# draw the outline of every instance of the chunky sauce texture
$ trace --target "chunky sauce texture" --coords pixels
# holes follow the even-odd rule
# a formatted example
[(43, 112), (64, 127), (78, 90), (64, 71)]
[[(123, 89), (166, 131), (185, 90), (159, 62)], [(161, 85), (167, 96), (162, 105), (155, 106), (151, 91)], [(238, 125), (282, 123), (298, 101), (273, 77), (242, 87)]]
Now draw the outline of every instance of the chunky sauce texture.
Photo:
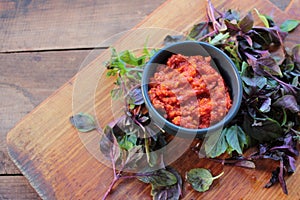
[(173, 55), (168, 59), (167, 64), (158, 66), (154, 75), (150, 80), (149, 89), (148, 93), (153, 106), (169, 121), (179, 126), (195, 129), (196, 128), (206, 128), (219, 121), (224, 118), (231, 106), (231, 99), (227, 88), (222, 77), (210, 64), (211, 57), (193, 56), (188, 57), (179, 54), (177, 55)]

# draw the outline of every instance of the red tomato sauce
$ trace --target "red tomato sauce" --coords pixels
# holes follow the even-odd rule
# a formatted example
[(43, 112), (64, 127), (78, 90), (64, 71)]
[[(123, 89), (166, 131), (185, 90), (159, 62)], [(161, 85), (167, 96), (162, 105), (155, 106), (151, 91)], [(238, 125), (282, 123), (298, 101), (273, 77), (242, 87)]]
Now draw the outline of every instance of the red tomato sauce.
[(158, 66), (154, 75), (150, 80), (149, 89), (148, 93), (153, 106), (169, 121), (179, 126), (190, 128), (206, 128), (216, 123), (224, 118), (231, 106), (231, 99), (227, 88), (222, 77), (210, 64), (211, 57), (193, 56), (187, 57), (179, 54), (177, 55), (173, 55), (168, 59), (167, 64)]

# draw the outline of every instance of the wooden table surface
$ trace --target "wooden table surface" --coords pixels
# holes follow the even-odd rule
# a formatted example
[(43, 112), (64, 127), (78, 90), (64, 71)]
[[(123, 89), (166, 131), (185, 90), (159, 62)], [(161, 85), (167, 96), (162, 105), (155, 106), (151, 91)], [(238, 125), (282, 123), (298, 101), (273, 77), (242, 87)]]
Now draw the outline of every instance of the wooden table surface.
[[(76, 1), (62, 0), (45, 0), (41, 1), (29, 0), (1, 0), (0, 5), (0, 82), (0, 199), (39, 199), (39, 197), (10, 159), (7, 152), (6, 139), (7, 132), (28, 113), (74, 75), (87, 55), (95, 48), (107, 48), (113, 41), (103, 42), (112, 36), (130, 29), (142, 20), (166, 0), (99, 0), (80, 0)], [(271, 0), (276, 6), (291, 13), (296, 12), (289, 6), (290, 0)]]

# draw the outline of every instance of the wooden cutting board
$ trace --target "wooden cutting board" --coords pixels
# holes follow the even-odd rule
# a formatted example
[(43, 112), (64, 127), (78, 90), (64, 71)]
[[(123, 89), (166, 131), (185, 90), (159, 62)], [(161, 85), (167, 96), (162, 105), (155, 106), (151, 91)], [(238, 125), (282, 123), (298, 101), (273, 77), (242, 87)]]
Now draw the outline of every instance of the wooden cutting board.
[[(27, 178), (32, 186), (43, 199), (101, 199), (112, 179), (112, 170), (101, 162), (102, 157), (98, 155), (99, 135), (95, 132), (80, 134), (69, 124), (69, 117), (78, 112), (87, 112), (96, 116), (101, 127), (116, 117), (119, 108), (111, 103), (109, 92), (113, 87), (113, 79), (106, 78), (103, 64), (110, 56), (109, 50), (98, 56), (95, 50), (89, 58), (82, 64), (83, 68), (78, 74), (24, 118), (7, 136), (8, 150), (12, 159), (21, 171)], [(288, 196), (283, 194), (279, 185), (264, 190), (264, 185), (268, 182), (275, 163), (267, 161), (260, 162), (255, 170), (226, 166), (198, 158), (194, 152), (188, 149), (182, 156), (172, 164), (183, 176), (187, 170), (196, 167), (202, 167), (209, 168), (215, 176), (224, 170), (225, 174), (218, 180), (214, 182), (210, 190), (204, 193), (193, 192), (190, 187), (184, 184), (183, 199), (299, 199), (300, 176), (299, 159), (298, 159), (296, 173), (286, 179), (289, 192)], [(136, 50), (142, 48), (147, 39), (149, 47), (161, 47), (163, 38), (168, 34), (178, 34), (186, 32), (196, 23), (204, 20), (206, 16), (206, 0), (168, 0), (146, 19), (136, 26), (133, 30), (115, 37), (120, 38), (115, 45), (118, 51), (126, 49)], [(239, 10), (243, 14), (254, 8), (259, 9), (261, 13), (273, 16), (276, 22), (280, 23), (289, 18), (296, 18), (296, 15), (290, 16), (276, 7), (267, 0), (236, 1), (216, 0), (212, 3), (220, 10), (225, 10), (230, 8)], [(149, 186), (136, 180), (127, 179), (118, 183), (108, 199), (151, 199)], [(290, 35), (285, 43), (289, 46), (296, 43), (300, 35), (299, 27), (295, 32)], [(298, 9), (293, 9), (291, 13)]]

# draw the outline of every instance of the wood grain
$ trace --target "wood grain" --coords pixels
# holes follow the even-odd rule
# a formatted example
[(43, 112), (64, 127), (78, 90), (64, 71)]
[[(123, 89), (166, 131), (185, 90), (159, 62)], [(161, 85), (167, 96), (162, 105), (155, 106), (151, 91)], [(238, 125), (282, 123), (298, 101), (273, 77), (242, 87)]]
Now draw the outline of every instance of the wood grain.
[(300, 11), (299, 13), (300, 5), (300, 1), (298, 0), (291, 0), (285, 11), (291, 18), (292, 19), (296, 19), (300, 20)]
[(35, 107), (50, 95), (73, 76), (74, 76), (79, 69), (80, 65), (84, 60), (90, 51), (69, 51), (65, 52), (51, 52), (29, 53), (25, 53), (0, 55), (0, 60), (1, 64), (0, 69), (0, 89), (1, 93), (0, 110), (0, 119), (1, 123), (0, 138), (4, 138), (0, 142), (0, 174), (11, 174), (20, 173), (8, 157), (6, 142), (5, 140), (7, 132), (19, 121)]
[[(16, 164), (42, 198), (47, 199), (100, 199), (111, 180), (111, 169), (103, 164), (97, 161), (98, 157), (90, 156), (98, 147), (98, 134), (93, 132), (85, 135), (79, 134), (73, 129), (68, 121), (68, 117), (75, 111), (85, 111), (95, 113), (100, 121), (104, 123), (113, 119), (108, 93), (113, 86), (112, 79), (106, 79), (100, 66), (109, 56), (109, 52), (105, 51), (102, 55), (88, 64), (76, 77), (72, 79), (28, 115), (9, 133), (7, 142), (10, 155)], [(262, 188), (270, 175), (268, 171), (272, 169), (274, 165), (265, 165), (255, 170), (247, 170), (239, 168), (224, 167), (218, 164), (198, 159), (193, 152), (189, 151), (174, 164), (184, 176), (185, 171), (191, 167), (198, 166), (210, 168), (214, 175), (224, 170), (226, 175), (214, 184), (212, 190), (203, 194), (192, 192), (187, 186), (184, 191), (184, 199), (204, 198), (209, 199), (292, 199), (299, 199), (299, 192), (292, 188), (299, 188), (299, 183), (295, 180), (299, 179), (299, 166), (296, 174), (288, 178), (287, 183), (290, 190), (290, 196), (284, 196), (278, 186), (267, 190)], [(170, 0), (146, 19), (114, 45), (118, 50), (125, 49), (134, 49), (141, 48), (148, 36), (150, 46), (159, 46), (166, 33), (170, 33), (186, 31), (196, 22), (204, 19), (205, 14), (203, 1), (191, 1)], [(149, 199), (150, 188), (143, 183), (133, 180), (119, 182), (109, 199), (133, 199)], [(260, 8), (261, 13), (272, 13), (277, 21), (282, 22), (287, 16), (277, 8), (273, 7), (268, 1), (237, 2), (213, 1), (218, 8), (234, 8), (245, 12), (254, 7)], [(89, 107), (93, 102), (94, 93), (96, 98), (95, 107)], [(289, 38), (289, 42), (297, 40), (296, 35)], [(147, 27), (159, 27), (143, 30), (140, 29)], [(74, 101), (74, 94), (81, 94)]]
[(272, 1), (272, 3), (283, 11), (287, 8), (291, 1), (287, 1), (277, 0), (270, 0), (271, 3)]
[[(84, 26), (80, 20), (72, 20), (72, 16), (84, 15), (88, 18), (93, 15), (86, 26), (92, 25), (97, 27), (95, 33), (87, 33), (96, 35), (98, 45), (104, 38), (103, 34), (110, 35), (129, 29), (142, 19), (156, 7), (160, 4), (160, 0), (155, 0), (150, 2), (141, 0), (137, 2), (133, 1), (127, 2), (130, 8), (134, 12), (129, 12), (123, 2), (117, 0), (96, 2), (88, 1), (78, 1), (71, 9), (69, 5), (75, 3), (68, 1), (12, 1), (8, 0), (0, 2), (0, 18), (1, 52), (21, 51), (28, 50), (33, 51), (40, 50), (46, 52), (38, 53), (34, 52), (11, 54), (1, 54), (0, 59), (1, 63), (0, 68), (0, 167), (0, 175), (5, 175), (9, 179), (15, 180), (14, 176), (10, 175), (20, 174), (20, 172), (8, 157), (6, 145), (6, 133), (22, 118), (77, 72), (79, 65), (85, 57), (90, 51), (72, 52), (61, 51), (64, 49), (77, 49), (73, 44), (77, 42), (74, 36), (71, 40), (69, 36), (79, 35), (81, 44), (87, 44), (90, 38), (85, 35), (87, 41), (83, 41), (82, 35), (91, 30), (88, 26), (88, 30), (81, 30)], [(35, 197), (29, 198), (27, 193), (32, 193), (33, 189), (28, 184), (24, 177), (17, 177), (27, 183), (19, 186), (23, 188), (16, 191), (14, 185), (7, 181), (5, 186), (0, 192), (0, 199), (36, 199)], [(60, 48), (58, 52), (47, 52), (52, 46), (53, 42), (56, 38), (47, 38), (47, 34), (49, 36), (54, 35), (61, 38)], [(69, 8), (69, 15), (65, 16), (64, 8)], [(107, 16), (107, 9), (111, 11)], [(68, 44), (65, 41), (73, 40)], [(60, 34), (69, 32), (71, 34)], [(42, 37), (45, 41), (40, 41)], [(43, 22), (39, 19), (45, 19)]]
[(41, 1), (33, 0), (16, 1), (6, 0), (0, 2), (0, 38), (0, 52), (53, 49), (86, 48), (91, 48), (96, 47), (105, 40), (118, 33), (129, 30), (137, 23), (143, 19), (149, 14), (165, 0), (153, 0), (150, 2), (146, 0), (132, 0), (128, 1), (110, 0), (104, 0), (98, 1), (92, 0), (78, 1), (75, 2), (67, 0), (52, 0), (54, 1), (45, 0)]
[(22, 176), (9, 176), (11, 177), (5, 176), (0, 176), (0, 199), (3, 200), (14, 200), (12, 199), (18, 200), (16, 199), (23, 200), (40, 200), (40, 198), (36, 192), (31, 188), (27, 180)]

